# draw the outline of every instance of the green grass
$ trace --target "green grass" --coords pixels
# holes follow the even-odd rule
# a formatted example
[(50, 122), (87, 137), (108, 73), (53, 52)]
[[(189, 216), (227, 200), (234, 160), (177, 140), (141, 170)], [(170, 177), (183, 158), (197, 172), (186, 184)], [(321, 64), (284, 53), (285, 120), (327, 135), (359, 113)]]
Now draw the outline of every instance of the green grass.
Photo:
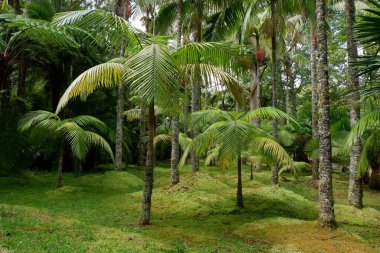
[(64, 188), (54, 189), (55, 175), (50, 173), (27, 174), (20, 178), (0, 178), (0, 252), (148, 252), (324, 252), (380, 252), (380, 193), (365, 188), (364, 199), (365, 209), (357, 210), (346, 205), (347, 173), (334, 174), (334, 184), (336, 204), (335, 209), (338, 225), (337, 229), (323, 229), (318, 226), (318, 192), (306, 185), (307, 177), (301, 177), (299, 182), (282, 182), (279, 188), (270, 185), (270, 175), (269, 171), (255, 172), (254, 181), (250, 181), (248, 168), (244, 168), (243, 178), (245, 209), (235, 208), (236, 173), (234, 169), (221, 171), (217, 168), (204, 168), (196, 175), (191, 174), (188, 167), (181, 174), (181, 183), (173, 188), (168, 186), (170, 169), (165, 165), (155, 168), (155, 188), (153, 194), (152, 225), (145, 227), (138, 226), (141, 203), (143, 168), (128, 168), (126, 172), (109, 172), (82, 175), (64, 174)]

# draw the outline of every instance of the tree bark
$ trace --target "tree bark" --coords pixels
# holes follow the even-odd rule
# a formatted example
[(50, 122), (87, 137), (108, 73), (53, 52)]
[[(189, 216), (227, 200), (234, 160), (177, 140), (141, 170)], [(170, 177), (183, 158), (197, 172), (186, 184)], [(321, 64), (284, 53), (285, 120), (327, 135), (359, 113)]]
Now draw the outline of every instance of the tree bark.
[(172, 121), (172, 131), (171, 142), (172, 146), (171, 151), (171, 185), (175, 185), (179, 183), (179, 172), (178, 168), (179, 158), (179, 129), (178, 124), (179, 120), (178, 116), (173, 116)]
[(61, 143), (60, 148), (60, 152), (58, 166), (56, 182), (56, 188), (60, 188), (62, 185), (63, 171), (63, 167), (64, 149), (64, 140), (62, 140)]
[(146, 110), (146, 106), (144, 101), (142, 101), (141, 104), (140, 108), (139, 127), (139, 133), (138, 152), (138, 164), (139, 166), (143, 166), (145, 162), (145, 150), (146, 145), (145, 141), (146, 129), (146, 118), (145, 114)]
[[(256, 59), (252, 65), (251, 70), (251, 75), (250, 96), (250, 110), (252, 111), (260, 107), (260, 85), (259, 74), (260, 76), (259, 69), (259, 61)], [(260, 44), (258, 35), (255, 36), (256, 42), (256, 50), (259, 50)], [(259, 120), (252, 119), (251, 123), (256, 125), (259, 126)]]
[[(178, 115), (172, 117), (172, 126), (171, 147), (171, 185), (174, 185), (179, 183), (179, 172), (178, 168), (179, 158), (179, 119)], [(177, 42), (178, 46), (181, 44), (182, 30), (182, 10), (183, 2), (182, 0), (178, 0), (178, 8), (177, 12), (178, 18)]]
[[(277, 0), (271, 0), (271, 18), (272, 32), (271, 36), (272, 56), (272, 106), (273, 108), (277, 108), (277, 63), (276, 56), (277, 52), (276, 33), (276, 18), (275, 14), (276, 8), (275, 9), (276, 1)], [(273, 165), (271, 170), (272, 174), (272, 183), (276, 185), (277, 183), (278, 185), (278, 174), (279, 170), (277, 165)], [(276, 140), (278, 137), (278, 132), (277, 128), (278, 122), (275, 118), (272, 122), (273, 130), (273, 135)]]
[(123, 116), (125, 100), (124, 91), (124, 86), (125, 85), (121, 84), (118, 87), (117, 97), (116, 118), (116, 130), (115, 151), (115, 170), (120, 171), (121, 171), (122, 167), (123, 147)]
[(331, 227), (335, 226), (334, 202), (332, 184), (331, 148), (330, 121), (329, 81), (328, 68), (328, 55), (326, 29), (326, 8), (324, 0), (316, 0), (317, 8), (317, 21), (318, 27), (317, 32), (319, 55), (319, 66), (318, 70), (320, 85), (319, 133), (320, 141), (319, 149), (320, 155), (320, 168), (319, 191), (320, 210), (319, 217), (320, 226), (326, 227)]
[[(124, 84), (120, 83), (118, 87), (117, 94), (116, 120), (116, 129), (115, 152), (115, 170), (121, 171), (122, 167), (123, 155), (123, 126), (124, 116), (123, 116), (125, 101), (125, 91)], [(121, 16), (128, 21), (130, 16), (126, 16), (131, 13), (127, 11), (123, 12), (122, 4), (123, 0), (117, 0), (114, 7), (114, 11), (116, 15)], [(128, 0), (125, 3), (124, 9), (130, 9), (130, 1)], [(122, 45), (120, 52), (120, 57), (124, 57), (124, 45)]]
[(237, 162), (238, 177), (237, 190), (237, 194), (236, 205), (239, 207), (243, 208), (244, 206), (243, 201), (242, 184), (241, 166), (242, 165), (241, 160), (240, 154)]
[[(195, 82), (193, 83), (192, 94), (192, 112), (200, 111), (201, 107), (201, 97), (200, 72), (196, 73), (197, 77), (196, 79), (195, 77)], [(195, 24), (194, 42), (201, 42), (202, 38), (202, 32), (203, 10), (203, 1), (199, 0), (197, 2), (197, 18)], [(199, 171), (199, 159), (197, 155), (195, 150), (194, 149), (191, 151), (192, 169), (194, 173)], [(197, 136), (199, 131), (195, 130), (194, 129), (192, 136), (193, 138)]]
[(142, 210), (140, 224), (143, 225), (149, 225), (150, 223), (151, 201), (154, 176), (153, 178), (154, 164), (154, 146), (155, 124), (155, 118), (154, 101), (149, 106), (149, 112), (148, 116), (149, 120), (148, 127), (148, 141), (147, 148), (146, 163), (144, 179), (143, 197), (142, 202)]
[[(310, 58), (311, 68), (311, 73), (312, 95), (312, 138), (318, 140), (319, 136), (318, 125), (318, 92), (317, 69), (317, 42), (316, 33), (313, 25), (311, 22), (310, 27), (311, 52)], [(316, 158), (312, 160), (312, 181), (315, 186), (319, 178), (319, 160), (320, 159)]]
[[(347, 45), (348, 63), (349, 61), (348, 70), (348, 83), (349, 87), (352, 92), (350, 100), (350, 121), (351, 127), (355, 125), (360, 118), (360, 104), (359, 106), (360, 95), (358, 90), (359, 86), (359, 79), (357, 75), (357, 68), (350, 64), (355, 61), (358, 55), (357, 48), (357, 43), (354, 37), (355, 11), (355, 0), (345, 0), (346, 34), (347, 32)], [(358, 139), (352, 147), (350, 155), (350, 165), (349, 167), (350, 175), (348, 193), (348, 199), (349, 205), (353, 206), (357, 208), (362, 208), (363, 203), (362, 200), (363, 196), (362, 187), (362, 180), (359, 176), (357, 169), (360, 157), (361, 151), (361, 145)]]

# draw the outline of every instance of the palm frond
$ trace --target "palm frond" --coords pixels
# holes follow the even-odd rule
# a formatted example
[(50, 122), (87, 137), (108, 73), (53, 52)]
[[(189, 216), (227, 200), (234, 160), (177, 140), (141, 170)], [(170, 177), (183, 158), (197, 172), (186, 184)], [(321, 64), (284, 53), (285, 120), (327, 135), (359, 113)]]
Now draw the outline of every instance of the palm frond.
[(179, 102), (179, 98), (181, 95), (178, 88), (179, 86), (179, 75), (177, 63), (175, 61), (166, 49), (162, 46), (155, 44), (153, 44), (146, 47), (135, 55), (130, 57), (127, 63), (127, 65), (133, 70), (128, 79), (131, 83), (134, 90), (148, 103), (155, 102), (160, 107), (164, 109), (169, 108), (178, 108)]
[(98, 147), (106, 151), (110, 156), (113, 162), (114, 159), (114, 156), (111, 148), (107, 141), (101, 136), (94, 132), (89, 131), (85, 131), (86, 138), (85, 139), (87, 146), (91, 147), (92, 146)]
[[(207, 86), (212, 87), (218, 88), (225, 87), (232, 93), (235, 98), (240, 104), (244, 104), (248, 96), (248, 92), (238, 80), (233, 76), (219, 67), (208, 64), (186, 64), (188, 65), (182, 66), (183, 72), (189, 74), (191, 78), (196, 79), (194, 78), (200, 76), (201, 82)], [(193, 82), (199, 82), (199, 80), (193, 80)]]
[(346, 138), (345, 142), (344, 140), (344, 145), (345, 149), (349, 150), (356, 141), (367, 131), (379, 129), (380, 123), (380, 112), (376, 111), (368, 114), (364, 116), (354, 125)]
[(171, 136), (168, 134), (159, 134), (154, 137), (154, 146), (156, 147), (158, 144), (163, 143), (170, 143), (171, 139)]
[(37, 111), (31, 111), (22, 116), (18, 123), (18, 127), (19, 131), (23, 132), (28, 130), (39, 125), (41, 126), (45, 126), (50, 129), (53, 128), (57, 128), (58, 126), (57, 122), (60, 118), (55, 114), (51, 112), (40, 110)]
[(118, 63), (114, 63), (108, 62), (109, 63), (104, 63), (91, 68), (84, 72), (76, 78), (66, 90), (62, 96), (57, 107), (56, 111), (57, 115), (63, 107), (67, 104), (69, 100), (74, 98), (80, 95), (83, 97), (85, 97), (92, 93), (97, 89), (102, 88), (116, 87), (118, 85), (122, 83), (124, 74), (128, 73), (128, 69), (123, 65)]

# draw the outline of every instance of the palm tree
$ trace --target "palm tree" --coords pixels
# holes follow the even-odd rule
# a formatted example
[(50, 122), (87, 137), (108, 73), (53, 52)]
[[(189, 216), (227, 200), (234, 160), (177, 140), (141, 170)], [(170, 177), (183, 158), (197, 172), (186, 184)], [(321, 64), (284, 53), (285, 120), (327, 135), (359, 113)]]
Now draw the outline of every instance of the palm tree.
[[(179, 183), (179, 172), (178, 168), (179, 158), (179, 117), (180, 116), (176, 115), (172, 117), (172, 125), (171, 148), (171, 185), (175, 185)], [(178, 6), (177, 13), (178, 17), (177, 32), (177, 46), (181, 45), (182, 43), (182, 32), (183, 18), (182, 14), (183, 10), (183, 2), (182, 0), (178, 0)]]
[[(358, 58), (352, 67), (358, 67), (358, 74), (363, 75), (369, 74), (372, 78), (370, 79), (369, 86), (362, 90), (362, 102), (367, 102), (366, 108), (370, 108), (369, 112), (359, 120), (352, 128), (347, 138), (345, 147), (350, 150), (354, 149), (356, 143), (360, 140), (363, 144), (363, 148), (357, 166), (358, 174), (356, 180), (365, 174), (370, 166), (372, 170), (369, 183), (371, 188), (380, 189), (380, 152), (379, 148), (380, 120), (380, 116), (378, 102), (378, 96), (380, 92), (379, 76), (378, 72), (380, 68), (378, 64), (380, 57), (377, 53), (370, 55), (366, 55)], [(371, 1), (372, 7), (366, 10), (366, 15), (359, 16), (359, 19), (356, 25), (356, 32), (355, 36), (366, 46), (377, 48), (380, 44), (380, 38), (377, 30), (380, 24), (380, 1)], [(358, 95), (354, 91), (354, 96)]]
[(59, 145), (59, 154), (58, 169), (56, 183), (57, 188), (62, 186), (62, 175), (63, 167), (64, 149), (66, 141), (70, 145), (72, 153), (80, 160), (84, 159), (89, 150), (92, 146), (99, 147), (105, 150), (113, 160), (113, 155), (112, 150), (106, 140), (94, 131), (98, 131), (105, 134), (108, 130), (107, 127), (103, 122), (96, 118), (88, 115), (83, 115), (67, 119), (62, 119), (56, 114), (47, 111), (43, 111), (32, 111), (24, 115), (19, 122), (19, 131), (23, 132), (25, 131), (32, 130), (31, 134), (36, 133), (42, 133), (39, 137), (39, 142), (43, 143), (46, 139), (55, 142)]
[(237, 162), (238, 181), (237, 186), (237, 195), (236, 204), (240, 207), (244, 207), (242, 189), (242, 179), (241, 175), (242, 159), (242, 153), (252, 150), (259, 151), (272, 157), (281, 165), (291, 165), (291, 159), (281, 145), (269, 135), (254, 125), (250, 123), (252, 119), (263, 118), (272, 118), (281, 119), (286, 118), (291, 119), (288, 115), (277, 109), (268, 107), (263, 107), (250, 112), (239, 112), (216, 110), (206, 110), (194, 113), (191, 116), (193, 127), (199, 125), (209, 125), (206, 130), (201, 133), (194, 139), (193, 144), (200, 153), (205, 152), (210, 147), (214, 147), (217, 151), (219, 158), (225, 158), (232, 162)]
[(175, 108), (179, 98), (178, 79), (179, 74), (178, 67), (174, 59), (165, 47), (157, 44), (151, 44), (129, 58), (124, 60), (124, 64), (113, 62), (105, 63), (90, 69), (78, 77), (70, 86), (62, 97), (59, 105), (57, 108), (58, 111), (66, 104), (68, 100), (84, 92), (89, 93), (93, 92), (95, 88), (104, 87), (111, 87), (117, 85), (122, 81), (124, 85), (130, 83), (131, 90), (137, 93), (149, 105), (148, 114), (148, 138), (146, 164), (144, 180), (143, 201), (140, 225), (148, 225), (150, 221), (151, 200), (153, 185), (154, 153), (154, 139), (155, 117), (154, 105), (156, 104), (163, 108)]
[[(350, 176), (348, 194), (348, 200), (349, 204), (357, 208), (362, 208), (362, 181), (360, 177), (358, 177), (357, 169), (360, 157), (361, 150), (361, 146), (360, 141), (356, 141), (353, 145), (351, 149), (350, 158)], [(354, 36), (355, 10), (355, 0), (345, 0), (346, 31), (347, 33), (347, 44), (348, 62), (351, 63), (355, 62), (358, 55), (357, 48), (357, 44), (356, 40)], [(360, 107), (359, 103), (360, 97), (359, 91), (357, 90), (359, 86), (359, 78), (357, 75), (357, 71), (356, 67), (350, 64), (348, 66), (348, 82), (350, 90), (353, 91), (350, 101), (350, 116), (351, 126), (354, 126), (360, 118)]]
[[(121, 82), (117, 89), (117, 95), (116, 118), (116, 126), (115, 161), (115, 170), (119, 171), (122, 169), (123, 139), (123, 116), (125, 100), (125, 93), (124, 86)], [(121, 0), (115, 1), (114, 12), (117, 15), (123, 18), (128, 22), (131, 14), (128, 10), (131, 8), (131, 4), (129, 0), (126, 0), (124, 4), (124, 9)], [(124, 57), (125, 46), (121, 45), (119, 55), (120, 53), (120, 57)]]
[(322, 227), (323, 226), (331, 227), (335, 225), (334, 202), (332, 184), (331, 147), (330, 124), (330, 106), (329, 95), (328, 64), (326, 26), (326, 8), (324, 0), (316, 0), (317, 26), (317, 34), (319, 58), (318, 75), (319, 79), (320, 91), (319, 130), (320, 169), (319, 188), (320, 213), (319, 221)]
[(363, 149), (358, 161), (357, 168), (357, 180), (363, 176), (367, 173), (369, 167), (371, 168), (372, 172), (369, 179), (369, 184), (370, 188), (375, 189), (380, 189), (380, 141), (380, 113), (375, 108), (375, 110), (362, 117), (353, 127), (350, 132), (346, 139), (345, 146), (346, 149), (352, 151), (353, 147), (359, 138), (363, 143)]

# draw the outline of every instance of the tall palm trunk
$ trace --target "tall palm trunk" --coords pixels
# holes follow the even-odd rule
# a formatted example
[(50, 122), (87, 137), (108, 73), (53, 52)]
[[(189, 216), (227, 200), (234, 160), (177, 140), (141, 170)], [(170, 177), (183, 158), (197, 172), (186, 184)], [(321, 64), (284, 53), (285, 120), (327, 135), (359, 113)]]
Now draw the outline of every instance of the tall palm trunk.
[(138, 164), (139, 166), (143, 166), (145, 162), (145, 150), (146, 142), (145, 144), (146, 126), (146, 106), (144, 101), (142, 101), (140, 107), (139, 126), (139, 133), (138, 152)]
[[(124, 120), (123, 116), (125, 101), (125, 90), (124, 86), (121, 82), (118, 87), (117, 94), (116, 118), (116, 129), (115, 152), (115, 170), (121, 171), (122, 167), (123, 145), (123, 120)], [(115, 3), (114, 10), (115, 14), (119, 16), (123, 16), (127, 20), (129, 19), (128, 12), (122, 12), (122, 0), (117, 0)], [(124, 55), (124, 45), (121, 45), (120, 56), (123, 57)], [(125, 9), (129, 9), (130, 2), (126, 0), (125, 5)]]
[(116, 130), (115, 151), (115, 170), (120, 171), (122, 168), (122, 157), (123, 149), (122, 145), (123, 141), (123, 116), (125, 100), (124, 93), (124, 87), (121, 83), (118, 87), (117, 97), (116, 118)]
[(179, 117), (177, 116), (173, 116), (172, 121), (172, 127), (171, 146), (172, 144), (171, 151), (171, 185), (175, 185), (179, 183), (179, 171), (178, 167), (179, 159), (179, 127), (178, 125), (179, 121)]
[[(314, 28), (314, 24), (311, 23), (310, 28), (311, 51), (310, 57), (311, 69), (311, 73), (312, 95), (312, 135), (313, 139), (319, 139), (318, 122), (318, 92), (317, 69), (317, 42), (316, 33)], [(319, 158), (312, 158), (312, 180), (314, 186), (318, 185), (316, 184), (319, 179)]]
[[(201, 83), (200, 72), (196, 73), (197, 77), (193, 85), (192, 92), (192, 112), (200, 111), (201, 107), (201, 88), (200, 81)], [(198, 0), (197, 3), (197, 19), (195, 25), (195, 31), (194, 38), (195, 42), (201, 42), (202, 38), (202, 28), (203, 8), (203, 4), (202, 0)], [(191, 151), (192, 167), (192, 171), (195, 172), (199, 171), (199, 159), (197, 155), (195, 150), (194, 149)], [(195, 130), (193, 132), (193, 137), (197, 136), (199, 131)]]
[[(360, 157), (361, 151), (361, 145), (359, 139), (352, 147), (350, 155), (350, 174), (348, 194), (348, 201), (351, 206), (358, 208), (362, 208), (362, 181), (359, 177), (357, 169)], [(354, 37), (355, 9), (355, 0), (345, 0), (346, 31), (347, 33), (347, 44), (348, 62), (350, 63), (355, 61), (358, 55), (357, 50), (357, 45), (356, 41)], [(360, 107), (358, 102), (360, 99), (360, 95), (357, 90), (359, 86), (359, 79), (357, 75), (357, 71), (355, 67), (350, 64), (348, 66), (348, 84), (350, 88), (353, 92), (352, 96), (350, 100), (350, 120), (351, 126), (354, 126), (360, 118)]]
[[(259, 69), (260, 62), (256, 59), (252, 65), (251, 70), (251, 75), (250, 96), (250, 110), (252, 111), (260, 107), (260, 85), (259, 74), (260, 76)], [(257, 33), (255, 37), (256, 43), (256, 50), (260, 50), (259, 36)], [(252, 119), (252, 124), (254, 124), (258, 125), (259, 121), (260, 120), (256, 120)]]
[(149, 225), (150, 223), (151, 200), (152, 194), (153, 184), (154, 158), (154, 146), (155, 124), (155, 115), (154, 104), (153, 100), (149, 106), (148, 121), (148, 141), (147, 148), (146, 163), (144, 179), (143, 197), (142, 202), (142, 210), (140, 224), (143, 225)]
[[(261, 107), (260, 94), (260, 64), (258, 60), (256, 59), (252, 65), (251, 72), (251, 77), (250, 98), (250, 110), (252, 111)], [(260, 48), (260, 39), (258, 31), (255, 31), (256, 49), (257, 50), (261, 49)], [(257, 125), (255, 126), (260, 127), (261, 123), (261, 121), (258, 117), (258, 119), (253, 119), (252, 118), (251, 123)], [(261, 159), (257, 159), (256, 166), (257, 170), (261, 170)], [(251, 165), (251, 175), (252, 173), (252, 163)]]
[[(272, 32), (271, 36), (272, 54), (272, 106), (277, 109), (277, 63), (276, 56), (277, 52), (276, 33), (276, 19), (275, 15), (276, 7), (275, 9), (276, 1), (277, 0), (271, 0), (271, 18)], [(278, 184), (278, 174), (279, 170), (277, 165), (273, 165), (271, 171), (272, 169), (272, 183), (274, 184)], [(274, 138), (278, 139), (278, 132), (277, 128), (278, 122), (275, 118), (272, 123), (273, 127), (273, 134)]]
[(237, 163), (238, 176), (237, 193), (237, 197), (236, 202), (237, 206), (241, 207), (242, 209), (244, 206), (243, 201), (242, 184), (241, 166), (242, 164), (240, 155), (239, 155)]
[(318, 27), (317, 31), (319, 58), (319, 65), (318, 70), (320, 85), (319, 133), (320, 141), (319, 149), (320, 155), (320, 168), (319, 191), (320, 210), (319, 219), (321, 226), (333, 227), (335, 225), (334, 202), (332, 184), (331, 148), (330, 121), (329, 115), (330, 111), (328, 69), (328, 57), (326, 29), (326, 8), (324, 0), (316, 0), (317, 7), (316, 11), (317, 13), (317, 21)]
[[(174, 185), (179, 183), (179, 172), (178, 168), (179, 158), (179, 119), (178, 115), (172, 117), (172, 126), (171, 147), (171, 185)], [(182, 31), (182, 10), (183, 2), (182, 0), (178, 0), (178, 12), (177, 10), (178, 18), (178, 26), (177, 37), (178, 35), (177, 41), (178, 47), (181, 43)]]
[(63, 167), (64, 149), (64, 140), (62, 139), (60, 147), (60, 152), (58, 166), (56, 182), (56, 187), (58, 188), (62, 186), (63, 171)]

